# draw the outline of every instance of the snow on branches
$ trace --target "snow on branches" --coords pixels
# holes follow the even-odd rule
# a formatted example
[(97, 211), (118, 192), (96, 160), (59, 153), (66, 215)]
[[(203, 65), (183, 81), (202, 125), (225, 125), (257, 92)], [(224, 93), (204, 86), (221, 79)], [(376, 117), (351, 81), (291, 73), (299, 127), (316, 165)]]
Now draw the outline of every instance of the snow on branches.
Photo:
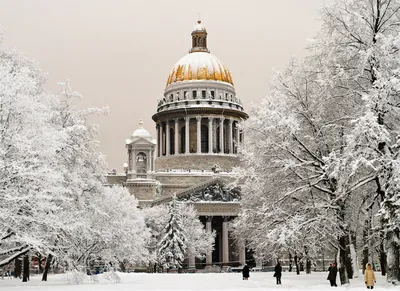
[[(339, 267), (342, 283), (348, 283), (356, 264), (348, 258), (354, 258), (353, 248), (357, 243), (367, 261), (370, 257), (368, 247), (372, 238), (379, 246), (378, 251), (382, 270), (386, 270), (386, 247), (391, 254), (388, 281), (399, 282), (399, 190), (398, 186), (399, 96), (399, 34), (400, 0), (337, 0), (322, 10), (323, 28), (309, 47), (309, 55), (302, 61), (292, 61), (285, 72), (277, 74), (273, 82), (270, 96), (266, 97), (258, 108), (254, 108), (244, 126), (247, 136), (245, 145), (242, 149), (244, 167), (238, 170), (239, 177), (245, 179), (242, 212), (235, 224), (236, 232), (247, 239), (249, 245), (257, 252), (265, 254), (288, 252), (301, 252), (304, 247), (309, 254), (321, 252), (321, 244), (332, 253), (339, 251)], [(379, 214), (380, 222), (371, 218)], [(364, 235), (373, 232), (374, 236)]]

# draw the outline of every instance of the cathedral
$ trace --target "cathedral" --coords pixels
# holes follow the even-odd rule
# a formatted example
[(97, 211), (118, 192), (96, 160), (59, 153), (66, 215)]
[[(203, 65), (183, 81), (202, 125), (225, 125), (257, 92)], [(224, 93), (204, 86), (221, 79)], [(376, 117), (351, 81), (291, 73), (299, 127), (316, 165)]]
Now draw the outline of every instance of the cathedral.
[(158, 100), (156, 113), (152, 116), (158, 133), (154, 139), (143, 126), (143, 122), (139, 121), (139, 126), (125, 142), (128, 156), (123, 175), (112, 171), (107, 176), (108, 185), (122, 184), (137, 198), (140, 204), (156, 205), (169, 202), (175, 194), (178, 200), (193, 204), (207, 231), (215, 230), (216, 234), (214, 250), (206, 255), (205, 261), (189, 256), (186, 267), (191, 268), (201, 268), (212, 265), (227, 265), (236, 266), (244, 263), (246, 259), (246, 251), (244, 245), (231, 237), (228, 228), (228, 222), (238, 215), (241, 197), (239, 189), (228, 187), (233, 178), (231, 172), (233, 167), (239, 165), (238, 146), (245, 139), (238, 125), (249, 116), (244, 111), (240, 98), (236, 94), (231, 75), (226, 66), (215, 56), (209, 52), (206, 29), (199, 19), (191, 34), (192, 47), (189, 52), (174, 65), (168, 76), (163, 98)]

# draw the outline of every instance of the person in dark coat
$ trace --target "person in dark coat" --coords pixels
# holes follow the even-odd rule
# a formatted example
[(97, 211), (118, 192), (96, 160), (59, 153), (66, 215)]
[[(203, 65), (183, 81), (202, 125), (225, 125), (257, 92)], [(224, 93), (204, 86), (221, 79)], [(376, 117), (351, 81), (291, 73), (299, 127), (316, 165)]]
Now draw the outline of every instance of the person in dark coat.
[(248, 280), (249, 276), (249, 268), (247, 264), (244, 264), (243, 269), (242, 267), (243, 280)]
[(282, 284), (281, 282), (282, 272), (282, 268), (279, 262), (278, 262), (274, 269), (274, 277), (276, 277), (276, 284)]
[(336, 281), (337, 273), (337, 268), (335, 263), (332, 263), (328, 269), (329, 274), (327, 279), (330, 281), (331, 287), (337, 287)]

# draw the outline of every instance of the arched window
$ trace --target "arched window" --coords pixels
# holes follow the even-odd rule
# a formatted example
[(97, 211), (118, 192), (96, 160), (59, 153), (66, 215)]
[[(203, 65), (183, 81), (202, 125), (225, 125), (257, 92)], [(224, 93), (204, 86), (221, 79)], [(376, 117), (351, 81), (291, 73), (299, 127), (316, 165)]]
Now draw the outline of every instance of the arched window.
[(205, 125), (201, 125), (201, 152), (203, 153), (207, 153), (209, 151), (208, 144), (208, 126)]
[(203, 38), (199, 37), (198, 42), (198, 46), (202, 46), (202, 39)]
[(147, 173), (147, 157), (145, 153), (141, 152), (139, 152), (136, 156), (136, 172), (139, 173)]
[(181, 129), (180, 134), (181, 132), (181, 139), (180, 137), (181, 144), (180, 149), (180, 153), (185, 153), (185, 139), (186, 141), (185, 136), (185, 127), (184, 125)]

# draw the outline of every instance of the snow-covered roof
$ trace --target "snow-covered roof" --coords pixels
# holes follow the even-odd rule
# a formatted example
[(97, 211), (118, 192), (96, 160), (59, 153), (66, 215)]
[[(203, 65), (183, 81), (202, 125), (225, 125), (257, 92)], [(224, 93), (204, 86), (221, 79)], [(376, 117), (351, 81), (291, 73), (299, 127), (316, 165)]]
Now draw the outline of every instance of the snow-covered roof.
[(171, 84), (176, 82), (196, 80), (208, 80), (224, 82), (233, 85), (233, 83), (230, 72), (224, 64), (215, 56), (207, 52), (194, 52), (186, 55), (177, 62), (172, 69), (167, 82), (167, 86)]
[(149, 132), (145, 129), (143, 127), (143, 122), (141, 119), (139, 123), (139, 128), (135, 130), (133, 134), (132, 133), (132, 137), (138, 137), (151, 138), (151, 136)]

